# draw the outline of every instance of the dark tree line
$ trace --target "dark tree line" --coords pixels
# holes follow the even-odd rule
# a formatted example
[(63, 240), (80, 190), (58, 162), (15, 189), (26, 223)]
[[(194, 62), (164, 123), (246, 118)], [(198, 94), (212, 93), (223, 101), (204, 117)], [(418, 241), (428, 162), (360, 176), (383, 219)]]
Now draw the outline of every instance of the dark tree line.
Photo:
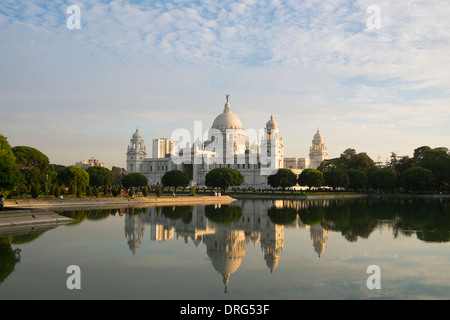
[(324, 160), (317, 169), (305, 169), (297, 177), (291, 169), (278, 169), (277, 173), (268, 177), (268, 182), (271, 187), (285, 189), (295, 186), (319, 187), (326, 186), (335, 190), (342, 189), (360, 192), (411, 192), (415, 193), (434, 192), (448, 192), (450, 180), (450, 154), (448, 148), (431, 148), (427, 146), (415, 148), (413, 157), (405, 156), (400, 157), (392, 152), (390, 160), (383, 164), (377, 163), (364, 152), (357, 153), (354, 149), (347, 149), (337, 158)]
[(365, 153), (358, 153), (353, 149), (348, 149), (343, 152), (340, 157), (323, 161), (318, 169), (324, 174), (325, 183), (331, 187), (336, 188), (340, 187), (351, 189), (357, 191), (364, 191), (373, 190), (383, 192), (448, 192), (450, 180), (450, 156), (448, 148), (431, 148), (427, 146), (415, 148), (413, 157), (405, 156), (398, 157), (395, 153), (391, 153), (390, 160), (383, 164), (377, 164)]
[(121, 168), (113, 167), (112, 170), (102, 167), (91, 167), (86, 170), (75, 166), (67, 166), (51, 164), (48, 157), (38, 149), (27, 146), (19, 146), (11, 147), (5, 137), (0, 134), (0, 193), (8, 197), (17, 196), (30, 195), (35, 198), (42, 194), (58, 196), (67, 192), (76, 196), (97, 194), (100, 188), (105, 194), (114, 185), (119, 185), (126, 176), (125, 170)]

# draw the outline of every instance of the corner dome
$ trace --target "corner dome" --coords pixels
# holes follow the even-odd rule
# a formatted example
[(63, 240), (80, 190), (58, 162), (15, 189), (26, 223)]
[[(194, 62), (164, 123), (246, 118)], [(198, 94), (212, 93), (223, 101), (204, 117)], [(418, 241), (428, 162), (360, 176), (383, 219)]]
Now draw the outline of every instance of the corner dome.
[(138, 130), (137, 128), (136, 131), (132, 136), (133, 139), (142, 139), (142, 136)]
[(322, 135), (319, 130), (316, 131), (318, 132), (314, 135), (313, 140), (316, 141), (322, 141), (324, 140)]
[(228, 94), (227, 96), (227, 100), (225, 104), (223, 113), (217, 116), (214, 121), (211, 128), (221, 130), (221, 131), (229, 129), (242, 129), (243, 131), (243, 127), (241, 122), (239, 118), (234, 114), (231, 111), (230, 105), (228, 99)]
[(278, 124), (274, 119), (272, 114), (270, 119), (266, 124), (266, 129), (278, 129)]

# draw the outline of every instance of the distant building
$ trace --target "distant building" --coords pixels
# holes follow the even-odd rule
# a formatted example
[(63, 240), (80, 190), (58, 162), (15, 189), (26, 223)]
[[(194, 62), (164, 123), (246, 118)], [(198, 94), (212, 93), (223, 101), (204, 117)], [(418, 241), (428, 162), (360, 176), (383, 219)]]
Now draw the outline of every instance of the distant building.
[(79, 162), (77, 162), (76, 161), (75, 166), (85, 169), (87, 169), (91, 167), (95, 167), (97, 166), (101, 167), (105, 167), (104, 163), (103, 162), (99, 162), (99, 160), (92, 158), (88, 160), (83, 159)]
[(324, 160), (328, 159), (328, 154), (324, 139), (322, 135), (318, 129), (316, 133), (313, 137), (312, 144), (309, 153), (309, 158), (305, 158), (289, 157), (284, 158), (284, 168), (291, 169), (294, 173), (299, 174), (302, 170), (310, 168), (317, 169)]
[(317, 169), (320, 165), (322, 161), (328, 159), (328, 156), (327, 149), (325, 146), (325, 142), (323, 137), (319, 130), (317, 130), (317, 132), (314, 136), (312, 141), (312, 145), (310, 148), (309, 156), (310, 158), (310, 167), (314, 169)]
[(153, 158), (164, 158), (170, 156), (174, 151), (175, 145), (175, 141), (171, 141), (170, 139), (166, 138), (160, 138), (158, 139), (153, 139), (152, 159)]

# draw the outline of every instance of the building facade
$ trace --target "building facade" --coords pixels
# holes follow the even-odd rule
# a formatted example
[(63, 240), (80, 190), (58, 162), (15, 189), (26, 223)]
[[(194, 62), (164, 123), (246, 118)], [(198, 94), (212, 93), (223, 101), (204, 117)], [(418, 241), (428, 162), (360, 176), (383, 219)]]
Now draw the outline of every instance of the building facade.
[(310, 153), (310, 159), (300, 158), (285, 158), (283, 141), (278, 124), (272, 114), (262, 130), (245, 130), (240, 120), (231, 110), (228, 94), (223, 111), (216, 117), (207, 133), (206, 141), (197, 140), (184, 146), (178, 145), (168, 139), (154, 139), (152, 157), (148, 159), (142, 136), (138, 130), (132, 135), (127, 151), (127, 173), (138, 172), (146, 176), (150, 186), (160, 184), (162, 176), (168, 171), (176, 169), (183, 171), (187, 174), (192, 186), (205, 186), (205, 175), (214, 168), (227, 167), (238, 170), (243, 176), (241, 187), (268, 188), (267, 177), (275, 173), (278, 168), (289, 168), (298, 174), (304, 169), (315, 166), (327, 157), (324, 141), (322, 136), (314, 137)]
[(75, 163), (75, 166), (85, 169), (87, 169), (91, 167), (95, 167), (97, 166), (101, 167), (105, 167), (104, 163), (99, 161), (99, 160), (92, 158), (88, 160), (83, 159), (80, 161)]
[(174, 151), (175, 146), (175, 142), (167, 138), (161, 138), (157, 139), (153, 139), (152, 146), (152, 158), (164, 158), (171, 155)]

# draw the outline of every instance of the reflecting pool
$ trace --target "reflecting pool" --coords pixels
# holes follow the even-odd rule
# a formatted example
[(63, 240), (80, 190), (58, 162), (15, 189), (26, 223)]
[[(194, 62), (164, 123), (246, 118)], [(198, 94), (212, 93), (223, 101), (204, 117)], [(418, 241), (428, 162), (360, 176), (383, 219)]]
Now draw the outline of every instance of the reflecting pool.
[[(27, 235), (11, 235), (0, 238), (0, 299), (167, 299), (171, 300), (200, 299), (289, 299), (450, 299), (450, 200), (354, 200), (313, 201), (275, 200), (239, 200), (229, 205), (207, 205), (122, 209), (65, 211), (61, 213), (75, 219), (74, 223)], [(78, 265), (80, 289), (68, 289), (68, 266)], [(379, 272), (368, 271), (368, 266), (378, 266)], [(380, 289), (372, 288), (378, 282)]]

